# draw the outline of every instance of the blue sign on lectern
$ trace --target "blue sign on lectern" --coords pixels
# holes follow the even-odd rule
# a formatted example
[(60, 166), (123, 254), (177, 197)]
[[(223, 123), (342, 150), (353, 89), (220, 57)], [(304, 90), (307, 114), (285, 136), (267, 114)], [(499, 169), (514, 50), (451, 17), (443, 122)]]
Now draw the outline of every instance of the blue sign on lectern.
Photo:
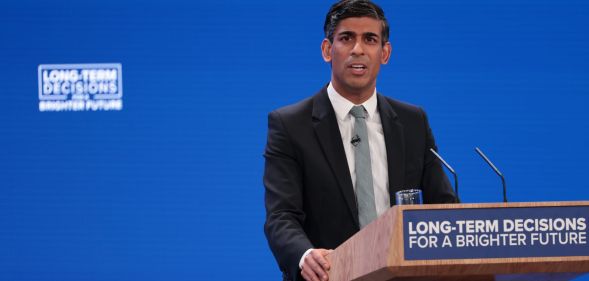
[(589, 221), (589, 206), (552, 206), (546, 207), (477, 208), (424, 210), (403, 210), (404, 256), (406, 260), (461, 259), (496, 258), (537, 257), (564, 256), (589, 256), (589, 245), (587, 241), (587, 225)]

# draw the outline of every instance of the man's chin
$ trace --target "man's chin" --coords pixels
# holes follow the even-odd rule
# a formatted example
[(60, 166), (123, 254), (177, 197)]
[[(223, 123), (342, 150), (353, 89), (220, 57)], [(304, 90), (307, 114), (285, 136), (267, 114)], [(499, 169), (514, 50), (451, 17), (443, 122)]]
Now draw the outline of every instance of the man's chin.
[(374, 89), (374, 84), (367, 81), (349, 81), (349, 83), (347, 83), (347, 86), (349, 90), (357, 92), (363, 92)]

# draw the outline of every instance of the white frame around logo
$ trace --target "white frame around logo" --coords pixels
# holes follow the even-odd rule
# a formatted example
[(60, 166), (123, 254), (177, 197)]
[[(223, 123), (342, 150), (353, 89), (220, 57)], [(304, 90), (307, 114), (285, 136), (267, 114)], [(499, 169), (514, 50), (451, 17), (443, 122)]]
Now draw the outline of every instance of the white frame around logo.
[(113, 95), (114, 94), (98, 94), (94, 95), (94, 100), (111, 99), (121, 99), (123, 95), (122, 78), (122, 65), (119, 63), (94, 63), (90, 64), (40, 64), (38, 67), (38, 93), (40, 101), (49, 100), (67, 100), (68, 96), (44, 96), (42, 93), (42, 70), (52, 70), (75, 69), (77, 70), (84, 69), (116, 68), (118, 72), (117, 75), (118, 93)]

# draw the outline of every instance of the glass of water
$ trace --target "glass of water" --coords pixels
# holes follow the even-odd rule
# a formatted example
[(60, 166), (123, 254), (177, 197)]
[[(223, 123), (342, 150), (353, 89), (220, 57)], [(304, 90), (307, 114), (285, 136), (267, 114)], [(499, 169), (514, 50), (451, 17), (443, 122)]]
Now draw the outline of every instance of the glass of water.
[(422, 193), (421, 189), (415, 188), (413, 189), (408, 189), (399, 191), (395, 193), (396, 206), (397, 205), (417, 205), (422, 204)]

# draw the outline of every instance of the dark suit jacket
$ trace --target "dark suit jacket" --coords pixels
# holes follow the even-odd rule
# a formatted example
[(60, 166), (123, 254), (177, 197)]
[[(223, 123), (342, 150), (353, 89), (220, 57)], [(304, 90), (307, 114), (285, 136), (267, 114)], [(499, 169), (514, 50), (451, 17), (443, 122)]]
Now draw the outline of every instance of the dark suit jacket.
[[(271, 249), (286, 280), (302, 280), (298, 264), (305, 251), (310, 248), (321, 248), (334, 249), (359, 230), (358, 212), (350, 174), (335, 113), (324, 87), (319, 93), (298, 103), (270, 112), (268, 120), (268, 138), (264, 156), (266, 160), (264, 177), (266, 214), (265, 233)], [(386, 145), (390, 195), (402, 189), (422, 187), (424, 203), (443, 203), (456, 201), (452, 188), (440, 164), (428, 149), (436, 147), (426, 115), (421, 108), (403, 103), (378, 94), (377, 103), (381, 118)]]

